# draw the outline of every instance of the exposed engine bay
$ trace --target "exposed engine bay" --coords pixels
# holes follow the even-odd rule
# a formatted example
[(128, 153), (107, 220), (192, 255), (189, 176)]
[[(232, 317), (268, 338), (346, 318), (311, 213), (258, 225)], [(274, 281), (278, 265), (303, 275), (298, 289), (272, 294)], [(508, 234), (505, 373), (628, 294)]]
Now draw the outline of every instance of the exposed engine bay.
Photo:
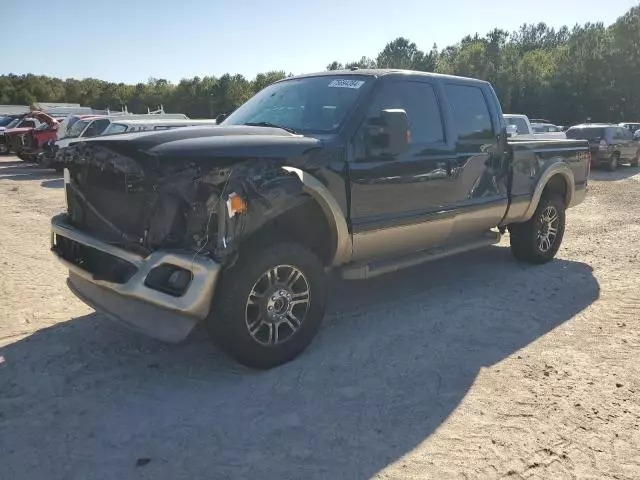
[(81, 142), (66, 149), (61, 157), (62, 165), (69, 170), (66, 186), (68, 213), (73, 225), (109, 243), (145, 256), (158, 249), (191, 251), (197, 254), (209, 256), (224, 265), (234, 260), (239, 242), (284, 211), (294, 208), (308, 200), (296, 176), (283, 169), (284, 159), (242, 158), (216, 158), (214, 162), (192, 161), (184, 158), (161, 162), (151, 154), (139, 151), (125, 151), (89, 142)]

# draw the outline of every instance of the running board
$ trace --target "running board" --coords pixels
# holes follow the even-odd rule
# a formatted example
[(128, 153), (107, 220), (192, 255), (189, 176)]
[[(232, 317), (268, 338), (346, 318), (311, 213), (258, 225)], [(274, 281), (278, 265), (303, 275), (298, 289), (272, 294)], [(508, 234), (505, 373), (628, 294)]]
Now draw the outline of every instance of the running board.
[(383, 259), (367, 263), (361, 263), (343, 266), (340, 272), (342, 278), (349, 280), (363, 280), (435, 260), (446, 257), (488, 246), (498, 243), (501, 238), (501, 233), (491, 230), (486, 232), (480, 237), (474, 237), (472, 240), (447, 247), (442, 246), (389, 259)]

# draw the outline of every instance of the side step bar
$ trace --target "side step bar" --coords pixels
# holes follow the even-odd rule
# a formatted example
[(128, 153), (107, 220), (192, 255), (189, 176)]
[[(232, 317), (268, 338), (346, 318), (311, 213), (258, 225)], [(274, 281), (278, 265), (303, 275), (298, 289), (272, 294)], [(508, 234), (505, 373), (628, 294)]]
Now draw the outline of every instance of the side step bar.
[(488, 246), (498, 243), (501, 239), (501, 235), (498, 231), (489, 230), (480, 237), (475, 237), (464, 243), (459, 243), (446, 247), (442, 246), (389, 259), (383, 259), (367, 263), (361, 263), (345, 266), (339, 271), (342, 278), (350, 280), (363, 280), (442, 258)]

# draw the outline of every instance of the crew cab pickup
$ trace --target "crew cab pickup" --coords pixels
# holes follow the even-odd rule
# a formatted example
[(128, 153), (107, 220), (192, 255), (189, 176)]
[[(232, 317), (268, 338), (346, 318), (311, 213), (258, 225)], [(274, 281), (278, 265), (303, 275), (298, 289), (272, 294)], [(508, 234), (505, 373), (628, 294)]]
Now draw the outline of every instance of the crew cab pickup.
[(304, 350), (318, 330), (325, 312), (329, 271), (349, 279), (364, 279), (450, 255), (495, 244), (508, 229), (514, 258), (537, 265), (550, 261), (559, 249), (565, 229), (565, 210), (585, 199), (590, 160), (587, 141), (571, 140), (508, 140), (501, 108), (491, 84), (480, 80), (398, 70), (353, 70), (292, 77), (270, 85), (228, 116), (221, 125), (98, 137), (69, 146), (64, 155), (67, 212), (52, 218), (52, 250), (69, 270), (68, 286), (86, 303), (147, 334), (170, 342), (184, 339), (196, 324), (202, 321), (220, 347), (242, 364), (265, 369), (290, 361)]

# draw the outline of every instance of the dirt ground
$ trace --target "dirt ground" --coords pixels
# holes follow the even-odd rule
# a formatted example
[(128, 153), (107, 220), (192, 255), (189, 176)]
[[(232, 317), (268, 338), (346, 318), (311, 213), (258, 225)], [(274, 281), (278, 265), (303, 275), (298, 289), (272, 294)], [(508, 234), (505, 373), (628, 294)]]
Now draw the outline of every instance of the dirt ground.
[(49, 251), (49, 217), (65, 208), (61, 177), (5, 156), (0, 162), (0, 479), (312, 479), (519, 478), (640, 479), (640, 170), (624, 167), (615, 173), (593, 172), (587, 201), (569, 212), (566, 239), (555, 261), (540, 267), (520, 265), (511, 258), (506, 237), (501, 245), (364, 282), (334, 281), (331, 310), (316, 341), (297, 361), (268, 372), (249, 371), (224, 358), (200, 331), (180, 345), (163, 344), (127, 330), (82, 304), (65, 287), (65, 272)]

